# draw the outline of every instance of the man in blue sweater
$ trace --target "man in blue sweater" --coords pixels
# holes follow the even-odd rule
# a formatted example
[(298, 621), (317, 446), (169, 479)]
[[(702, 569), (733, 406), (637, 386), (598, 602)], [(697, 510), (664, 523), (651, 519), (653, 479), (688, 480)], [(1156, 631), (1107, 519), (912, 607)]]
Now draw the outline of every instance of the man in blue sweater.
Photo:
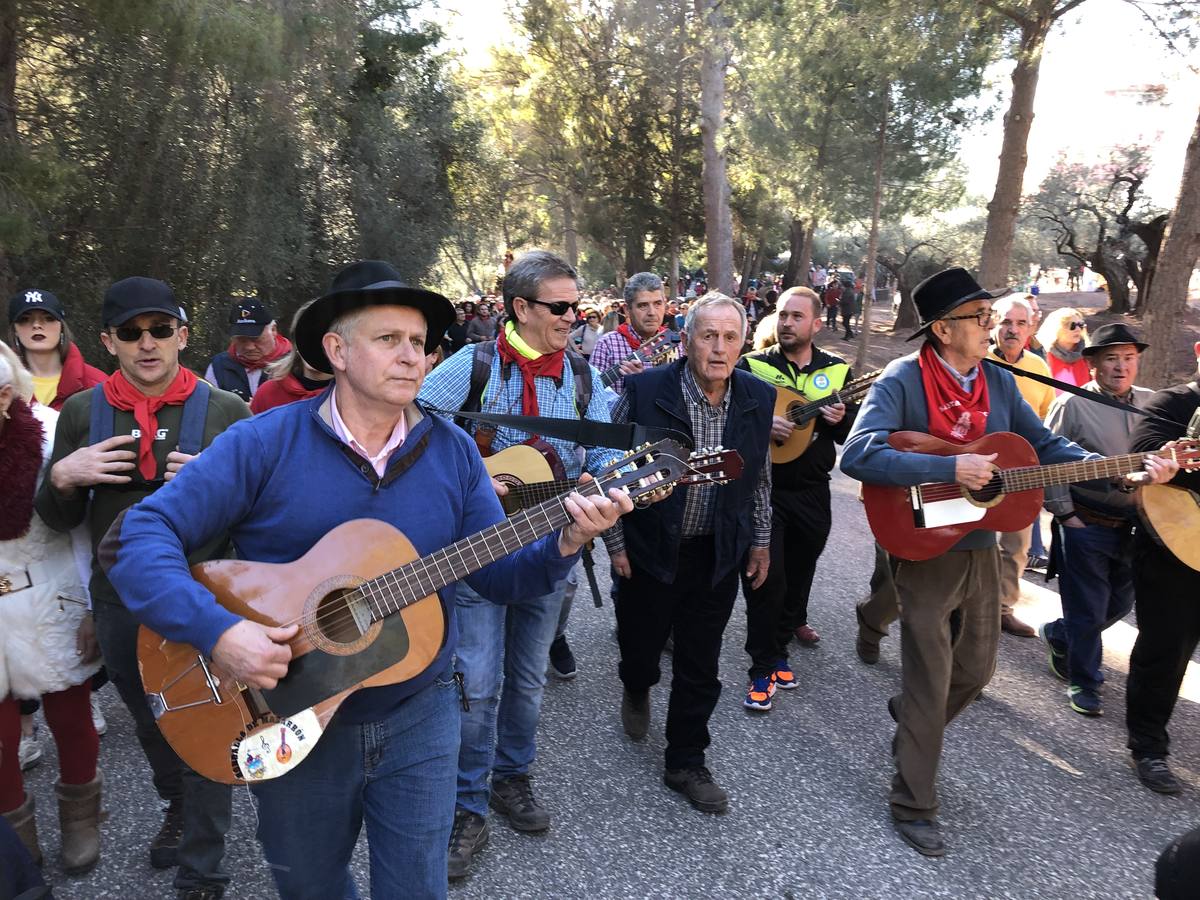
[[(952, 268), (925, 279), (913, 292), (923, 325), (910, 339), (925, 335), (922, 350), (892, 362), (874, 385), (844, 446), (842, 471), (866, 483), (904, 487), (925, 483), (956, 483), (976, 491), (992, 479), (995, 455), (962, 454), (943, 456), (893, 450), (887, 441), (892, 432), (912, 430), (964, 445), (989, 433), (1013, 431), (1030, 442), (1043, 464), (1082, 460), (1095, 456), (1047, 430), (1020, 394), (1012, 376), (999, 368), (980, 364), (989, 351), (993, 295), (983, 290), (964, 269)], [(936, 779), (946, 725), (973, 701), (993, 675), (1000, 632), (999, 555), (996, 532), (974, 531), (942, 556), (918, 562), (900, 560), (895, 575), (902, 630), (902, 691), (888, 705), (898, 725), (892, 748), (897, 771), (890, 795), (891, 811), (901, 837), (923, 855), (942, 856), (945, 847), (937, 820)], [(1161, 480), (1170, 467), (1156, 464), (1146, 466), (1154, 480)]]
[[(191, 644), (244, 684), (270, 690), (287, 673), (297, 626), (265, 627), (224, 610), (188, 572), (186, 554), (218, 534), (229, 533), (241, 559), (281, 563), (297, 559), (334, 527), (354, 518), (380, 519), (404, 531), (422, 556), (505, 520), (476, 448), (455, 426), (427, 415), (414, 400), (424, 378), (426, 354), (434, 350), (455, 312), (441, 295), (408, 287), (386, 262), (360, 262), (339, 272), (329, 293), (306, 308), (295, 329), (299, 350), (310, 365), (336, 376), (336, 386), (310, 400), (277, 408), (229, 429), (166, 486), (113, 525), (103, 550), (111, 579), (135, 617), (169, 639)], [(452, 585), (439, 591), (448, 634), (438, 657), (423, 673), (404, 683), (360, 690), (347, 699), (303, 764), (280, 779), (256, 783), (261, 841), (281, 895), (288, 898), (357, 897), (348, 864), (364, 820), (369, 837), (372, 897), (444, 897), (459, 738), (458, 692), (451, 662), (458, 638)], [(570, 570), (582, 545), (633, 507), (626, 495), (613, 491), (609, 498), (572, 495), (564, 504), (573, 517), (571, 525), (485, 567), (466, 581), (498, 604), (548, 592)]]

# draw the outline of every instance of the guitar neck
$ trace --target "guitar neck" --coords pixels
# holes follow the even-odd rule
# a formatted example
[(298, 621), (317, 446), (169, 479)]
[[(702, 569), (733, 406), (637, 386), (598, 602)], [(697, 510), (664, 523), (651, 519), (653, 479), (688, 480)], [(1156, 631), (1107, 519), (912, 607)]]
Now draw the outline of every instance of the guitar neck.
[(517, 485), (508, 485), (508, 492), (506, 496), (514, 499), (522, 509), (551, 500), (566, 492), (576, 489), (579, 483), (568, 479), (560, 479), (551, 481), (535, 482)]
[(1097, 460), (1081, 461), (1040, 466), (1031, 466), (1002, 470), (1000, 474), (1005, 492), (1013, 492), (1100, 479), (1111, 479), (1142, 470), (1145, 459), (1149, 456), (1171, 457), (1175, 451), (1168, 450), (1120, 455)]
[(854, 402), (868, 391), (876, 376), (871, 376), (853, 381), (842, 388), (821, 399), (808, 403), (788, 412), (788, 416), (790, 420), (799, 424), (803, 424), (817, 416), (823, 408), (840, 403), (847, 403)]
[(663, 342), (663, 336), (668, 332), (664, 332), (647, 341), (643, 342), (641, 346), (601, 373), (601, 382), (604, 387), (609, 387), (623, 377), (620, 368), (623, 363), (637, 359), (641, 359), (645, 362), (647, 358), (643, 353), (649, 349), (653, 349), (656, 353), (659, 344)]
[[(556, 497), (527, 509), (522, 509), (507, 519), (444, 548), (368, 581), (359, 587), (365, 597), (372, 621), (379, 621), (455, 582), (459, 581), (500, 558), (528, 545), (568, 524), (572, 520), (563, 503), (565, 497)], [(601, 493), (608, 479), (599, 479), (574, 486), (583, 496)]]

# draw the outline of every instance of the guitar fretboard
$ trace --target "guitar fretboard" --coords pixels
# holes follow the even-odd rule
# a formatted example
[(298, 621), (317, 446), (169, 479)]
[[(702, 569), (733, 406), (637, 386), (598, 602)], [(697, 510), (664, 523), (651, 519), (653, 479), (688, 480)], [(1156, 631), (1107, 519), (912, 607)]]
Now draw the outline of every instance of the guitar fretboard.
[(786, 415), (789, 420), (798, 424), (804, 424), (817, 416), (823, 408), (842, 402), (853, 402), (865, 394), (878, 376), (880, 372), (874, 372), (853, 381), (836, 391), (825, 397), (794, 408), (789, 408)]
[[(505, 520), (446, 547), (368, 581), (356, 588), (367, 601), (372, 621), (378, 621), (485, 567), (492, 562), (541, 538), (568, 524), (572, 520), (563, 503), (565, 497), (558, 496), (530, 508), (521, 510)], [(573, 485), (581, 495), (601, 494), (610, 477)]]
[(1055, 485), (1075, 483), (1097, 479), (1116, 478), (1141, 470), (1147, 456), (1174, 457), (1174, 451), (1167, 450), (1120, 455), (1096, 460), (1004, 469), (1000, 474), (1006, 492), (1014, 492)]

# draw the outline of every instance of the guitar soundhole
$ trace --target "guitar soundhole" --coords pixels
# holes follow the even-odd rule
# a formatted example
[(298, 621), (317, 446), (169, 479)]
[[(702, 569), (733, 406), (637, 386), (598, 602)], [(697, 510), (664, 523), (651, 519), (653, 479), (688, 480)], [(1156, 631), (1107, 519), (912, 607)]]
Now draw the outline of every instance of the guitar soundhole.
[(1003, 481), (999, 475), (995, 475), (982, 489), (974, 490), (968, 492), (973, 500), (980, 505), (987, 505), (997, 500), (1003, 494)]
[(364, 580), (353, 576), (336, 576), (318, 586), (305, 604), (304, 627), (305, 634), (316, 648), (334, 655), (347, 655), (359, 652), (371, 643), (382, 628), (382, 620), (373, 616), (369, 599), (359, 590)]

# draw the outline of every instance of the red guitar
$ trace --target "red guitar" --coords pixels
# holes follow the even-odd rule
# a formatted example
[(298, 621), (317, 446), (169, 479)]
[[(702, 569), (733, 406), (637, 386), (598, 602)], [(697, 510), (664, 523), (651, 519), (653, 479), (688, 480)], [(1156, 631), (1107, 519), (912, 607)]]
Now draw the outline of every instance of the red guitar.
[(993, 480), (974, 492), (956, 483), (927, 483), (909, 487), (863, 484), (863, 497), (869, 524), (878, 543), (893, 556), (910, 561), (926, 560), (942, 554), (973, 530), (1019, 531), (1034, 522), (1043, 503), (1043, 487), (1100, 479), (1109, 479), (1140, 471), (1147, 455), (1174, 458), (1183, 469), (1200, 469), (1200, 441), (1183, 441), (1169, 450), (1129, 454), (1089, 461), (1040, 466), (1034, 448), (1018, 434), (998, 432), (964, 445), (953, 444), (919, 432), (894, 432), (887, 441), (894, 449), (941, 456), (965, 454), (997, 455)]

